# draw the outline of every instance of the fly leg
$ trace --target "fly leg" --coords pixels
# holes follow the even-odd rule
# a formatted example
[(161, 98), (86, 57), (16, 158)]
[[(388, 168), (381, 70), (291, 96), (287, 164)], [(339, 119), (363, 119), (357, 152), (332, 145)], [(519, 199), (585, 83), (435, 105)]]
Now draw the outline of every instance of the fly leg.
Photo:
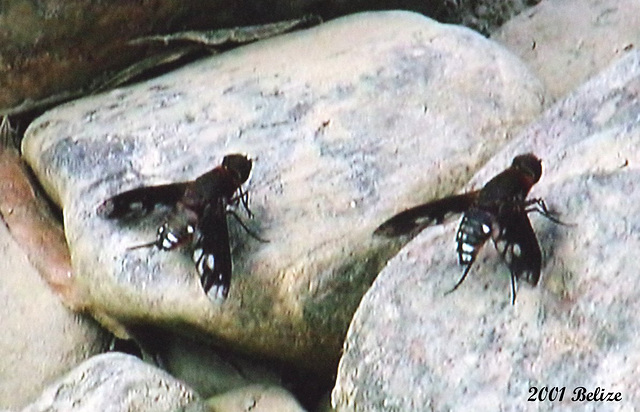
[(565, 226), (573, 226), (573, 224), (569, 224), (562, 221), (557, 217), (557, 214), (549, 210), (546, 204), (543, 199), (539, 198), (529, 199), (525, 204), (525, 212), (528, 213), (535, 212), (540, 214), (544, 217), (557, 224)]
[(241, 202), (244, 209), (247, 214), (248, 218), (252, 219), (254, 216), (248, 206), (248, 192), (243, 191), (241, 186), (237, 189), (238, 194), (234, 196), (229, 200), (228, 204), (234, 206)]
[(445, 296), (453, 292), (462, 284), (470, 270), (472, 265), (473, 261), (466, 266), (462, 276), (454, 286), (453, 288), (448, 291), (444, 293)]
[(250, 229), (247, 226), (237, 214), (232, 210), (227, 210), (226, 213), (236, 219), (236, 220), (241, 226), (250, 236), (259, 241), (263, 243), (269, 243), (269, 240), (263, 239)]

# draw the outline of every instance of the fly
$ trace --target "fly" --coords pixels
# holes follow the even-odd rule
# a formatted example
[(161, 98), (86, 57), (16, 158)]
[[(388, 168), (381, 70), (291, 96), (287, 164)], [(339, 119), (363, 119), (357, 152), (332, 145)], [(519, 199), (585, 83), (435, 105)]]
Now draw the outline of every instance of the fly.
[(544, 200), (538, 198), (527, 199), (528, 194), (533, 185), (539, 181), (542, 173), (541, 161), (534, 154), (525, 154), (514, 157), (510, 167), (494, 177), (481, 189), (458, 195), (449, 196), (408, 209), (392, 217), (377, 228), (373, 234), (388, 237), (392, 237), (416, 233), (430, 225), (443, 223), (448, 216), (463, 213), (456, 235), (458, 262), (464, 267), (463, 275), (447, 294), (457, 289), (465, 279), (485, 242), (490, 238), (510, 270), (512, 304), (516, 303), (516, 282), (521, 279), (534, 286), (539, 282), (542, 256), (539, 244), (528, 217), (528, 213), (537, 212), (557, 224), (562, 224), (547, 208)]
[(232, 273), (232, 265), (227, 217), (230, 213), (250, 235), (260, 240), (256, 235), (252, 233), (229, 206), (234, 206), (241, 202), (249, 217), (253, 217), (248, 207), (248, 194), (242, 190), (242, 185), (247, 181), (252, 168), (252, 160), (241, 154), (232, 154), (224, 157), (221, 165), (191, 181), (163, 185), (142, 187), (121, 193), (104, 201), (97, 209), (98, 216), (110, 219), (123, 219), (148, 213), (158, 204), (171, 205), (172, 209), (161, 226), (158, 227), (155, 241), (128, 248), (133, 249), (154, 246), (161, 250), (170, 251), (182, 246), (189, 247), (191, 256), (199, 275), (204, 292), (212, 299), (225, 299), (228, 295)]

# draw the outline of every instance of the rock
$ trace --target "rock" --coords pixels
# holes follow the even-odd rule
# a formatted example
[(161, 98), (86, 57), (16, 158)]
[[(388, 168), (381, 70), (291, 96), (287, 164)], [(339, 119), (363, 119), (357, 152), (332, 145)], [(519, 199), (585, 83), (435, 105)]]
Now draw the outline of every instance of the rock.
[(335, 409), (332, 407), (331, 402), (331, 394), (329, 391), (327, 394), (322, 397), (318, 403), (317, 407), (313, 410), (316, 412), (335, 412)]
[(90, 93), (116, 73), (148, 57), (165, 54), (166, 49), (137, 44), (134, 40), (147, 36), (164, 34), (179, 30), (205, 30), (224, 29), (244, 25), (301, 17), (305, 11), (287, 10), (282, 13), (272, 13), (270, 17), (257, 11), (244, 9), (241, 17), (234, 10), (239, 6), (234, 2), (217, 1), (199, 2), (180, 2), (169, 0), (160, 0), (153, 5), (133, 3), (111, 4), (107, 7), (88, 1), (79, 1), (72, 4), (33, 4), (19, 0), (10, 0), (4, 3), (0, 15), (0, 57), (4, 63), (0, 68), (0, 88), (4, 91), (0, 97), (0, 114), (12, 115), (35, 110), (42, 110), (54, 104)]
[(0, 88), (0, 114), (18, 115), (25, 112), (42, 110), (55, 104), (95, 91), (96, 86), (109, 83), (113, 75), (150, 56), (162, 60), (177, 58), (181, 54), (165, 48), (141, 46), (134, 41), (141, 37), (170, 34), (180, 30), (213, 30), (268, 23), (299, 18), (305, 14), (314, 13), (326, 20), (342, 15), (365, 10), (398, 8), (420, 12), (439, 20), (454, 23), (461, 22), (485, 31), (519, 11), (530, 1), (524, 0), (439, 1), (403, 0), (330, 0), (311, 1), (305, 0), (281, 2), (272, 0), (252, 1), (191, 1), (157, 0), (152, 4), (133, 2), (107, 4), (90, 1), (35, 3), (22, 0), (5, 0), (0, 11)]
[(301, 412), (305, 411), (290, 393), (280, 387), (263, 385), (253, 385), (231, 391), (224, 394), (207, 400), (207, 404), (211, 409), (212, 412)]
[[(70, 302), (87, 300), (81, 297), (68, 295), (79, 289), (74, 286), (70, 254), (67, 246), (62, 224), (52, 212), (47, 201), (43, 199), (41, 191), (35, 188), (31, 173), (23, 162), (21, 155), (15, 146), (16, 131), (5, 116), (0, 124), (0, 194), (0, 216), (16, 245), (25, 256), (30, 266), (34, 268), (51, 289), (65, 301)], [(83, 308), (70, 305), (69, 310), (80, 312)]]
[(142, 346), (162, 368), (176, 378), (182, 381), (204, 398), (210, 397), (254, 384), (279, 385), (282, 381), (277, 374), (255, 360), (218, 350), (200, 342), (163, 331), (150, 331), (148, 327), (144, 334), (137, 330), (135, 336)]
[(0, 408), (19, 408), (34, 399), (44, 386), (86, 358), (105, 349), (108, 343), (109, 336), (91, 319), (82, 315), (75, 314), (65, 308), (58, 298), (48, 287), (28, 261), (24, 253), (16, 243), (4, 224), (0, 224), (0, 287), (2, 330), (0, 337)]
[(472, 181), (470, 187), (478, 187), (506, 166), (515, 154), (532, 151), (544, 160), (542, 180), (532, 189), (531, 197), (541, 197), (569, 224), (561, 227), (534, 213), (529, 215), (543, 252), (543, 277), (535, 289), (521, 283), (514, 307), (509, 302), (509, 272), (490, 244), (486, 245), (465, 282), (454, 293), (444, 296), (461, 274), (454, 251), (454, 237), (458, 221), (424, 230), (385, 267), (361, 302), (348, 333), (332, 400), (338, 411), (469, 410), (519, 410), (531, 395), (531, 388), (567, 388), (563, 403), (547, 401), (545, 408), (583, 406), (587, 404), (569, 401), (575, 388), (585, 387), (592, 392), (598, 387), (622, 393), (622, 402), (589, 404), (599, 410), (631, 410), (640, 403), (640, 391), (635, 383), (640, 365), (640, 343), (635, 338), (640, 332), (640, 284), (634, 252), (640, 248), (637, 228), (640, 223), (640, 152), (638, 148), (640, 101), (640, 52), (634, 51), (549, 110), (495, 156)]
[(618, 60), (630, 51), (639, 47), (640, 29), (640, 3), (634, 0), (607, 0), (601, 1), (572, 0), (568, 1), (545, 1), (513, 18), (497, 31), (492, 34), (491, 38), (501, 43), (518, 55), (541, 77), (554, 100), (563, 97), (589, 78), (598, 73), (612, 62)]
[[(445, 190), (454, 191), (491, 154), (543, 109), (544, 93), (539, 82), (508, 52), (468, 29), (440, 24), (410, 12), (380, 12), (350, 16), (305, 31), (264, 41), (204, 60), (147, 83), (76, 101), (51, 111), (32, 123), (23, 142), (23, 153), (53, 200), (62, 206), (80, 296), (90, 296), (82, 306), (130, 325), (151, 324), (236, 350), (286, 362), (327, 374), (334, 372), (348, 325), (356, 306), (383, 264), (399, 248), (373, 240), (370, 234), (380, 220), (403, 206)], [(229, 299), (212, 303), (204, 294), (189, 253), (159, 251), (152, 248), (131, 250), (127, 248), (153, 239), (162, 214), (126, 224), (100, 219), (95, 208), (108, 197), (140, 186), (190, 180), (219, 164), (225, 154), (244, 152), (256, 159), (248, 188), (254, 219), (247, 224), (269, 243), (263, 243), (251, 238), (230, 218), (234, 271)]]
[(487, 35), (495, 30), (510, 18), (540, 1), (540, 0), (460, 0), (453, 2), (445, 2), (441, 7), (440, 13), (435, 14), (434, 18), (439, 21), (449, 23), (460, 24), (473, 29), (485, 35)]
[(64, 377), (49, 386), (35, 402), (24, 409), (23, 412), (56, 411), (72, 412), (117, 411), (158, 412), (167, 411), (204, 412), (208, 410), (203, 401), (189, 388), (163, 371), (143, 362), (135, 357), (119, 353), (109, 353), (95, 356), (79, 365)]

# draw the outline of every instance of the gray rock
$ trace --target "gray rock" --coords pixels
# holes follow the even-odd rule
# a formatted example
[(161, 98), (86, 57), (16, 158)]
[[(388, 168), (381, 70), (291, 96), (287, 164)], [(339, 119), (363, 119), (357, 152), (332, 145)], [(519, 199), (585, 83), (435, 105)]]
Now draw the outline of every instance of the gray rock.
[(35, 402), (24, 409), (23, 412), (64, 412), (120, 412), (136, 411), (141, 412), (157, 412), (168, 411), (203, 412), (208, 410), (206, 406), (193, 391), (182, 383), (161, 370), (143, 362), (135, 357), (119, 353), (110, 353), (96, 356), (82, 363), (65, 376), (49, 386)]
[(157, 35), (163, 36), (178, 30), (216, 30), (298, 18), (309, 13), (319, 14), (325, 20), (355, 12), (380, 9), (390, 10), (397, 9), (412, 10), (442, 21), (465, 24), (485, 32), (524, 8), (531, 0), (435, 0), (426, 2), (421, 0), (293, 0), (284, 2), (279, 0), (246, 0), (240, 1), (218, 0), (203, 1), (179, 0), (159, 0), (151, 5), (144, 3), (128, 2), (105, 5), (91, 0), (81, 0), (70, 3), (27, 3), (23, 0), (4, 0), (0, 9), (0, 59), (3, 63), (0, 67), (0, 114), (17, 115), (25, 112), (43, 110), (56, 104), (95, 92), (96, 86), (105, 87), (114, 80), (109, 78), (118, 71), (128, 72), (131, 65), (140, 67), (140, 60), (151, 56), (152, 60), (168, 62), (184, 55), (173, 50), (167, 55), (167, 48), (157, 48), (136, 44), (135, 39)]
[[(526, 410), (532, 405), (539, 410), (555, 410), (559, 408), (583, 408), (600, 411), (631, 410), (640, 403), (637, 375), (640, 368), (640, 319), (640, 283), (635, 252), (640, 249), (639, 143), (640, 52), (633, 52), (548, 111), (494, 157), (471, 182), (470, 188), (478, 186), (509, 164), (515, 153), (534, 152), (544, 160), (543, 179), (532, 189), (531, 197), (542, 197), (570, 226), (558, 226), (534, 213), (529, 216), (544, 254), (542, 279), (535, 289), (521, 283), (515, 307), (510, 305), (508, 270), (490, 244), (486, 245), (466, 281), (454, 293), (444, 296), (463, 272), (456, 262), (454, 237), (457, 221), (422, 231), (382, 271), (357, 310), (348, 333), (332, 400), (339, 411), (473, 410), (477, 411)], [(584, 403), (570, 401), (579, 386), (593, 392), (598, 387), (622, 393), (622, 402)], [(531, 387), (565, 387), (564, 403), (547, 401), (528, 404)]]
[(281, 383), (280, 377), (275, 373), (255, 360), (227, 352), (213, 350), (210, 346), (200, 342), (163, 331), (159, 331), (154, 334), (147, 334), (143, 339), (140, 335), (136, 336), (140, 342), (147, 342), (152, 344), (143, 347), (149, 350), (153, 357), (168, 373), (184, 382), (201, 396), (206, 398), (217, 395), (254, 384), (261, 384), (273, 386)]
[(633, 0), (606, 0), (600, 1), (578, 0), (545, 1), (513, 18), (490, 37), (501, 43), (518, 55), (540, 76), (554, 99), (561, 98), (631, 50), (640, 47), (640, 2)]
[(507, 20), (540, 1), (541, 0), (458, 0), (454, 2), (450, 1), (444, 1), (440, 13), (435, 15), (427, 14), (439, 21), (449, 23), (460, 24), (478, 31), (483, 34), (487, 35), (503, 24)]
[(304, 412), (305, 410), (290, 393), (282, 388), (276, 386), (258, 385), (252, 385), (246, 387), (237, 389), (207, 400), (207, 404), (212, 412)]
[(105, 349), (108, 343), (109, 335), (105, 332), (89, 317), (72, 313), (49, 288), (27, 259), (24, 253), (16, 243), (4, 224), (0, 224), (0, 314), (2, 334), (0, 332), (0, 408), (15, 408), (22, 407), (37, 396), (44, 386), (88, 357)]
[[(440, 24), (410, 12), (386, 12), (354, 15), (301, 32), (260, 42), (205, 60), (144, 84), (77, 101), (49, 112), (32, 123), (23, 142), (23, 152), (51, 197), (63, 207), (66, 231), (79, 286), (90, 297), (85, 306), (128, 324), (151, 323), (186, 334), (196, 335), (237, 350), (278, 359), (328, 373), (335, 368), (349, 321), (364, 292), (396, 247), (370, 239), (376, 223), (400, 207), (436, 193), (439, 187), (458, 188), (486, 158), (540, 112), (545, 97), (539, 81), (511, 54), (468, 29)], [(234, 268), (229, 299), (212, 303), (202, 292), (197, 274), (187, 253), (140, 249), (131, 251), (126, 248), (153, 239), (161, 214), (125, 226), (96, 217), (96, 205), (117, 193), (139, 186), (189, 180), (219, 164), (224, 154), (244, 151), (256, 159), (249, 189), (255, 219), (247, 223), (270, 243), (260, 243), (249, 237), (231, 220)]]

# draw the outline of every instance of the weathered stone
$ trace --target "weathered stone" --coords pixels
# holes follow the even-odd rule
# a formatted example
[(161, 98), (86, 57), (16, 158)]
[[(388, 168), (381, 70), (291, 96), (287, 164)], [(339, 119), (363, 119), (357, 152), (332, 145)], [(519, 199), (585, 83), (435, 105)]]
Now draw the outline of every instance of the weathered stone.
[[(419, 15), (403, 12), (357, 14), (308, 30), (243, 47), (133, 87), (77, 101), (47, 113), (32, 124), (23, 143), (24, 154), (52, 198), (62, 207), (78, 288), (91, 297), (82, 306), (132, 325), (151, 323), (185, 334), (194, 334), (227, 347), (327, 372), (335, 368), (347, 326), (361, 297), (395, 247), (370, 239), (378, 220), (401, 207), (442, 190), (455, 191), (480, 163), (541, 110), (544, 94), (539, 82), (511, 54), (468, 29), (438, 24)], [(244, 151), (256, 159), (249, 189), (255, 219), (248, 224), (270, 243), (261, 243), (249, 237), (230, 219), (235, 269), (227, 301), (213, 304), (204, 294), (188, 253), (126, 248), (153, 239), (162, 214), (125, 225), (96, 217), (96, 206), (113, 194), (140, 186), (189, 180), (219, 164), (225, 154)]]
[(4, 224), (0, 224), (0, 311), (1, 326), (0, 341), (0, 407), (15, 408), (22, 406), (35, 398), (45, 385), (88, 357), (106, 348), (109, 336), (92, 319), (70, 312), (40, 277), (38, 272), (29, 263), (24, 253), (16, 243)]
[(545, 1), (513, 18), (496, 32), (492, 34), (491, 38), (501, 43), (518, 55), (540, 76), (554, 99), (560, 98), (572, 91), (590, 77), (598, 73), (612, 62), (618, 60), (630, 51), (639, 47), (640, 29), (640, 2), (633, 0), (605, 0), (601, 1), (581, 0), (567, 0), (563, 1)]
[(137, 334), (138, 341), (143, 344), (143, 349), (147, 350), (162, 367), (166, 371), (176, 378), (184, 382), (204, 398), (210, 397), (255, 384), (272, 385), (279, 385), (282, 381), (277, 374), (255, 360), (245, 358), (226, 351), (214, 351), (211, 347), (200, 342), (163, 331), (156, 331), (156, 333), (148, 333), (144, 336)]
[[(160, 35), (180, 30), (213, 30), (301, 17), (307, 8), (274, 11), (272, 1), (266, 0), (264, 6), (273, 12), (266, 15), (255, 2), (241, 2), (220, 0), (192, 1), (156, 0), (152, 4), (124, 1), (101, 3), (90, 1), (36, 3), (22, 0), (9, 0), (0, 5), (0, 87), (0, 114), (15, 114), (35, 110), (43, 110), (57, 103), (93, 92), (104, 83), (109, 84), (113, 75), (149, 57), (165, 53), (166, 48), (130, 42), (144, 36)], [(237, 39), (229, 39), (225, 46), (232, 46)]]
[(295, 0), (284, 2), (276, 0), (249, 0), (233, 1), (219, 0), (197, 1), (156, 0), (150, 3), (144, 2), (118, 1), (105, 3), (88, 0), (35, 2), (22, 0), (4, 0), (0, 6), (0, 69), (0, 114), (14, 114), (35, 110), (42, 110), (60, 102), (94, 91), (105, 79), (146, 57), (164, 53), (161, 49), (131, 44), (131, 40), (144, 36), (162, 35), (185, 30), (215, 30), (301, 18), (304, 14), (314, 13), (326, 20), (353, 12), (380, 9), (403, 9), (416, 11), (452, 23), (463, 22), (481, 30), (493, 27), (523, 8), (529, 0), (465, 0), (454, 2), (447, 0), (428, 1), (416, 0)]
[(478, 31), (483, 34), (487, 35), (503, 24), (515, 15), (539, 2), (541, 0), (458, 0), (454, 2), (444, 2), (442, 9), (434, 18), (439, 21), (444, 22), (464, 25)]
[(584, 386), (591, 392), (599, 386), (622, 394), (622, 402), (593, 405), (598, 410), (631, 410), (640, 403), (637, 375), (640, 368), (640, 319), (640, 288), (635, 251), (640, 250), (640, 187), (640, 152), (637, 148), (640, 134), (640, 52), (635, 51), (552, 108), (495, 156), (474, 178), (470, 187), (479, 187), (508, 164), (515, 153), (534, 152), (545, 161), (542, 179), (532, 190), (531, 196), (544, 198), (568, 225), (557, 225), (532, 212), (530, 218), (543, 252), (543, 274), (536, 289), (521, 283), (515, 307), (510, 304), (508, 270), (489, 242), (484, 248), (466, 281), (454, 292), (445, 296), (463, 272), (456, 262), (454, 239), (457, 221), (423, 231), (386, 266), (363, 299), (349, 330), (332, 400), (339, 411), (476, 410), (520, 410), (531, 395), (530, 387), (567, 387), (563, 403), (534, 403), (549, 411), (560, 405), (581, 407), (586, 404), (570, 401), (575, 387)]
[(82, 363), (65, 376), (48, 387), (36, 401), (24, 409), (23, 412), (93, 412), (97, 411), (120, 412), (136, 411), (141, 412), (173, 412), (178, 410), (188, 412), (204, 412), (208, 410), (203, 401), (189, 388), (163, 371), (143, 362), (135, 357), (119, 353), (110, 353), (96, 356)]
[(221, 395), (207, 400), (207, 404), (213, 412), (304, 412), (305, 410), (290, 393), (282, 388), (276, 386), (256, 385), (252, 385), (246, 387), (227, 392)]
[[(33, 187), (33, 179), (14, 143), (18, 134), (5, 116), (0, 124), (0, 194), (0, 217), (31, 266), (38, 271), (40, 275), (54, 292), (68, 302), (87, 300), (80, 297), (67, 295), (79, 290), (74, 286), (70, 255), (61, 222), (54, 216), (49, 205), (42, 197), (42, 193)], [(81, 311), (82, 308), (68, 306), (73, 311)]]

